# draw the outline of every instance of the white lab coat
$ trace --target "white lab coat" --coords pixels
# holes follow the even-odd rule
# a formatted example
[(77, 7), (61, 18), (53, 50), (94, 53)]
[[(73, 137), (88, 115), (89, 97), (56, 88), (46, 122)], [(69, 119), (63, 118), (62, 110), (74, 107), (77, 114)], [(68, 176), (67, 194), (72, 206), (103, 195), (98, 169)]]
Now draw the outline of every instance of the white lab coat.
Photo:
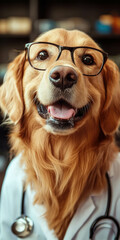
[[(25, 178), (25, 174), (23, 169), (19, 165), (21, 154), (9, 164), (4, 181), (2, 189), (1, 200), (1, 210), (0, 233), (0, 240), (16, 240), (21, 239), (14, 235), (11, 231), (11, 225), (17, 217), (19, 217), (21, 213), (21, 206), (23, 186), (23, 182)], [(107, 191), (104, 191), (99, 194), (94, 194), (87, 199), (84, 203), (79, 206), (71, 221), (64, 237), (64, 240), (89, 240), (89, 233), (90, 227), (94, 220), (105, 213), (107, 201)], [(34, 229), (32, 233), (29, 237), (25, 238), (27, 240), (57, 240), (53, 230), (50, 230), (44, 217), (43, 214), (45, 210), (43, 206), (35, 205), (31, 204), (33, 203), (34, 192), (29, 186), (26, 191), (24, 204), (25, 210), (25, 214), (33, 220), (34, 224)], [(117, 159), (113, 163), (109, 172), (113, 195), (112, 196), (112, 203), (110, 213), (110, 215), (114, 216), (120, 224), (120, 155), (118, 154)], [(92, 239), (99, 240), (113, 240), (114, 238), (112, 233), (109, 228), (104, 227), (100, 230), (98, 228), (96, 236)]]

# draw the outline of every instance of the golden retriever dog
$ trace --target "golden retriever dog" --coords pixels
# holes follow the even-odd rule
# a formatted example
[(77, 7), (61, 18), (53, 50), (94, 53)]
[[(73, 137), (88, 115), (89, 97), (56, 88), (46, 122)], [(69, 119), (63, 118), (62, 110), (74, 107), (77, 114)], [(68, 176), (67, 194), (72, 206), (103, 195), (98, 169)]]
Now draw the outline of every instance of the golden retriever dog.
[[(25, 178), (24, 179), (26, 192), (29, 185), (31, 192), (34, 191), (34, 197), (29, 195), (28, 203), (33, 199), (31, 208), (45, 206), (44, 218), (48, 225), (48, 229), (53, 232), (53, 238), (40, 238), (34, 237), (28, 239), (70, 239), (89, 239), (88, 233), (90, 225), (95, 218), (104, 215), (104, 209), (106, 206), (107, 185), (106, 174), (110, 172), (112, 167), (117, 166), (115, 171), (120, 169), (118, 162), (118, 150), (114, 142), (114, 134), (118, 128), (120, 117), (120, 94), (119, 71), (115, 63), (109, 59), (107, 55), (90, 36), (78, 30), (68, 31), (64, 29), (53, 29), (38, 37), (33, 43), (29, 43), (25, 45), (25, 50), (15, 58), (13, 62), (9, 64), (3, 85), (0, 88), (0, 106), (5, 116), (7, 116), (7, 123), (10, 127), (10, 136), (11, 152), (16, 156), (20, 155), (20, 169), (24, 169)], [(17, 182), (17, 174), (14, 166), (14, 170), (11, 174), (11, 178), (15, 179), (12, 187), (9, 180), (9, 196), (13, 195), (13, 202), (8, 209), (14, 209), (14, 193), (13, 188), (17, 185), (16, 196), (19, 189)], [(87, 200), (91, 196), (95, 196), (97, 209), (90, 213), (85, 204)], [(81, 227), (69, 229), (75, 216), (79, 216), (77, 220), (77, 224), (85, 216), (85, 220)], [(114, 188), (115, 189), (120, 196), (120, 189), (118, 192), (117, 182), (120, 177), (118, 172), (114, 174), (115, 181)], [(9, 203), (9, 197), (5, 195), (5, 184), (3, 184), (2, 202), (5, 202), (5, 197)], [(6, 173), (5, 179), (10, 178), (10, 174)], [(39, 235), (39, 230), (34, 227), (34, 231)], [(77, 210), (84, 209), (80, 215)], [(114, 211), (110, 214), (117, 218)], [(8, 169), (9, 173), (10, 171), (12, 160)], [(9, 231), (9, 239), (17, 239), (10, 237)], [(36, 214), (40, 215), (38, 209)], [(70, 230), (71, 235), (67, 234)], [(86, 213), (85, 208), (88, 210)], [(103, 237), (104, 240), (108, 239)]]

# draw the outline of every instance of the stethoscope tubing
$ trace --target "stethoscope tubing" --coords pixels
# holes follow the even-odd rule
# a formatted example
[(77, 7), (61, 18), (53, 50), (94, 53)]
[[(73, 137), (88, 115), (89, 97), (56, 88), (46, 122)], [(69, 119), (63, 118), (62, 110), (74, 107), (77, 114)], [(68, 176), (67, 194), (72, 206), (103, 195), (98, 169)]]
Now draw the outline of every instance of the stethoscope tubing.
[(25, 195), (25, 191), (24, 189), (22, 197), (21, 210), (21, 215), (24, 215), (25, 211), (24, 207)]
[(111, 220), (115, 225), (117, 229), (117, 234), (114, 239), (114, 240), (118, 240), (120, 233), (120, 229), (118, 221), (113, 217), (112, 216), (108, 216), (102, 215), (104, 216), (101, 216), (96, 219), (95, 220), (92, 224), (90, 229), (90, 233), (89, 240), (92, 240), (92, 238), (95, 232), (99, 225), (97, 225), (99, 221), (100, 222), (102, 220)]
[(108, 191), (107, 205), (106, 210), (104, 215), (107, 216), (109, 216), (110, 212), (111, 203), (112, 195), (111, 185), (109, 176), (107, 172), (106, 172), (105, 176), (106, 176)]

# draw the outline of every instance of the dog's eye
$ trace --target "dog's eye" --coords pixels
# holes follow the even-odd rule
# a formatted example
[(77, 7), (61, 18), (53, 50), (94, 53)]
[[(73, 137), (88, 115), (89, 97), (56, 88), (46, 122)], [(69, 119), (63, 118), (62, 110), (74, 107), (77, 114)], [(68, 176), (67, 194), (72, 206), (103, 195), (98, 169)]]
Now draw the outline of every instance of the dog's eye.
[(93, 65), (95, 63), (94, 60), (93, 56), (88, 54), (86, 54), (82, 56), (82, 62), (86, 65)]
[(37, 58), (39, 60), (46, 60), (49, 56), (47, 51), (46, 50), (42, 50), (42, 51), (38, 53)]

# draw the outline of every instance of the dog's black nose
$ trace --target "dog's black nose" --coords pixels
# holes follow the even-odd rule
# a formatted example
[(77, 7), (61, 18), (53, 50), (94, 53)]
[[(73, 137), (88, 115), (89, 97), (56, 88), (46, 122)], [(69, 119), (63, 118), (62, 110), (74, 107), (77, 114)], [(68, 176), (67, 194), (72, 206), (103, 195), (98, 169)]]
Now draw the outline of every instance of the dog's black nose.
[(49, 76), (50, 81), (57, 87), (62, 89), (63, 90), (67, 88), (71, 88), (77, 81), (78, 77), (77, 72), (71, 67), (67, 66), (63, 66), (59, 65), (61, 66), (57, 66), (52, 69)]

